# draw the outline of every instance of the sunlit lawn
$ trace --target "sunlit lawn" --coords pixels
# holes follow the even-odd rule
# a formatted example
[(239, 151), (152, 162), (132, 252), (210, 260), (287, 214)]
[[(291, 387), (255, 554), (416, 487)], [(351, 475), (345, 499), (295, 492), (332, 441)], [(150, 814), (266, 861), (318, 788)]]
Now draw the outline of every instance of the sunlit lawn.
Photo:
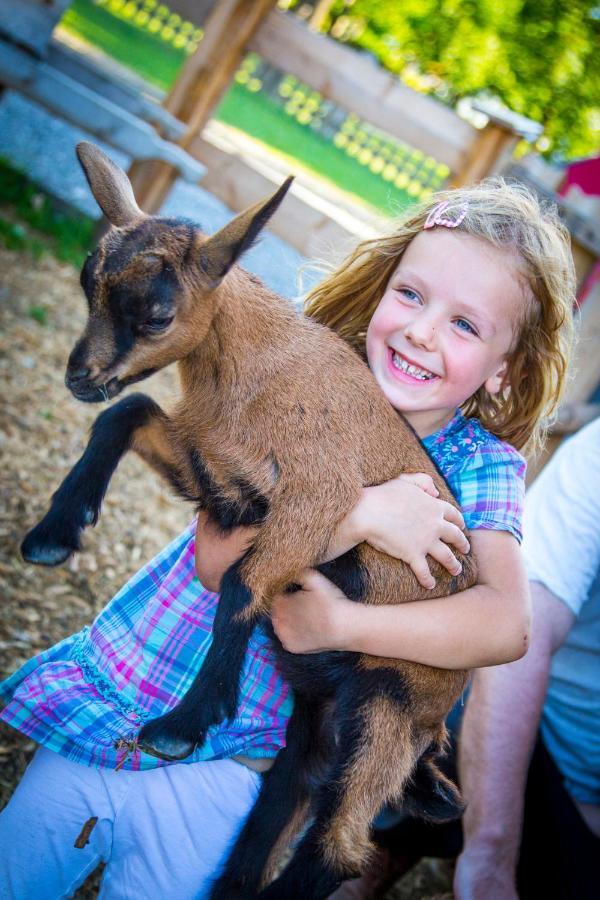
[[(216, 118), (243, 131), (273, 148), (295, 159), (302, 165), (379, 210), (388, 214), (396, 212), (411, 201), (406, 193), (372, 173), (331, 143), (291, 117), (274, 101), (262, 93), (253, 93), (234, 83), (216, 111)], [(170, 88), (186, 58), (185, 50), (178, 50), (162, 39), (119, 18), (89, 0), (73, 0), (60, 23), (66, 30), (92, 44), (151, 83), (166, 91)]]

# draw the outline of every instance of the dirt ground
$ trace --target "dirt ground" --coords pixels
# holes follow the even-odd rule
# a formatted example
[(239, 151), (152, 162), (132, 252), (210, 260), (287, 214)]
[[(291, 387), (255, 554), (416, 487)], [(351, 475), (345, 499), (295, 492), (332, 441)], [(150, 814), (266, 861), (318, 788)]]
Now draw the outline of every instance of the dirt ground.
[[(26, 531), (45, 513), (49, 498), (82, 451), (90, 425), (99, 412), (98, 406), (77, 403), (63, 385), (66, 358), (85, 321), (85, 305), (76, 270), (47, 255), (36, 261), (29, 254), (0, 249), (0, 570), (2, 605), (0, 615), (0, 677), (5, 677), (28, 658), (83, 627), (142, 564), (176, 535), (190, 518), (190, 510), (171, 496), (154, 475), (135, 457), (126, 457), (113, 479), (98, 527), (85, 534), (85, 550), (63, 567), (48, 569), (29, 566), (20, 559), (19, 544)], [(447, 865), (427, 860), (388, 893), (387, 900), (429, 900), (450, 890), (451, 878)], [(0, 807), (5, 804), (35, 749), (33, 743), (0, 723)], [(176, 390), (175, 372), (166, 370), (144, 383), (144, 389), (161, 402)], [(81, 900), (97, 897), (97, 875), (76, 893)]]

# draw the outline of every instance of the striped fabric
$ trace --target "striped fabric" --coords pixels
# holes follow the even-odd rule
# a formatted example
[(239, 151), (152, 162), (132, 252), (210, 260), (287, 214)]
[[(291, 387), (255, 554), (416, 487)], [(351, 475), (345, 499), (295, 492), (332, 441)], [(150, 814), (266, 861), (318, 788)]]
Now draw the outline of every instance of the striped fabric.
[[(77, 762), (100, 767), (143, 769), (169, 764), (138, 751), (134, 740), (141, 724), (173, 707), (188, 688), (208, 651), (218, 595), (203, 589), (194, 571), (194, 538), (195, 522), (125, 585), (90, 626), (30, 660), (0, 686), (0, 697), (7, 702), (0, 718), (44, 746)], [(456, 493), (469, 528), (508, 530), (519, 539), (526, 464), (517, 452), (485, 431), (476, 420), (466, 420), (459, 414), (441, 431), (426, 439), (425, 445)], [(273, 757), (285, 742), (285, 731), (293, 699), (277, 668), (269, 641), (259, 627), (251, 638), (242, 675), (240, 705), (235, 720), (211, 728), (206, 741), (185, 762), (222, 758), (239, 754), (255, 757)]]

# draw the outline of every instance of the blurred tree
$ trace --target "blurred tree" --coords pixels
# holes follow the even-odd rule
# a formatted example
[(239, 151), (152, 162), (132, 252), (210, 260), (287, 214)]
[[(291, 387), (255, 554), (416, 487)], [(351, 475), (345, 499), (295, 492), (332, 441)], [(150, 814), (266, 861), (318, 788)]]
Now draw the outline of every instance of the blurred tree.
[(335, 0), (322, 27), (336, 38), (373, 53), (385, 67), (398, 73), (402, 80), (418, 90), (433, 94), (449, 103), (468, 95), (494, 95), (515, 111), (542, 123), (545, 129), (546, 151), (568, 159), (596, 152), (600, 145), (600, 0), (438, 0)]

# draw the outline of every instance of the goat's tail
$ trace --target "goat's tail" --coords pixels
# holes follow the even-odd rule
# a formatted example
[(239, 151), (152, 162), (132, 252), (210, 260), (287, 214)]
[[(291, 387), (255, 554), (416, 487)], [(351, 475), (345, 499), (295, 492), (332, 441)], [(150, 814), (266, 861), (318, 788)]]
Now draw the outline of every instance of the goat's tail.
[(440, 747), (431, 748), (420, 758), (408, 784), (401, 803), (401, 810), (408, 815), (425, 819), (433, 823), (441, 823), (460, 818), (465, 809), (459, 790), (452, 780), (438, 767), (436, 760), (440, 756)]

